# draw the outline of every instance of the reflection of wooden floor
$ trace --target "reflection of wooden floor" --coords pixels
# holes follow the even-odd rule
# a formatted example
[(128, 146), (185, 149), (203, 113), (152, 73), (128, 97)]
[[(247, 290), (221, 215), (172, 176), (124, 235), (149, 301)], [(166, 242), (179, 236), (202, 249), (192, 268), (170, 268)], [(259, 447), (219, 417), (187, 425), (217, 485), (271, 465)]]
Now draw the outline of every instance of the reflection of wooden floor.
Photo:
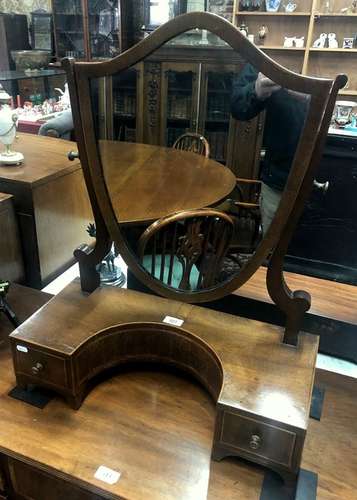
[[(122, 373), (97, 386), (89, 395), (79, 411), (73, 411), (59, 398), (51, 401), (43, 411), (7, 397), (7, 393), (15, 382), (9, 352), (0, 351), (0, 393), (1, 403), (0, 450), (4, 448), (53, 468), (61, 471), (78, 484), (78, 479), (111, 492), (119, 490), (114, 486), (109, 486), (94, 479), (93, 475), (98, 466), (103, 464), (121, 472), (120, 491), (127, 499), (138, 500), (146, 498), (153, 500), (198, 500), (206, 498), (210, 500), (259, 500), (264, 470), (232, 458), (218, 462), (209, 462), (215, 411), (212, 401), (205, 391), (193, 382), (169, 373), (141, 372)], [(357, 499), (355, 486), (357, 466), (357, 381), (331, 373), (318, 371), (317, 380), (327, 388), (321, 422), (310, 420), (302, 466), (319, 474), (318, 500), (353, 500)], [(31, 485), (36, 489), (36, 476), (32, 476)], [(39, 500), (46, 498), (34, 495)], [(43, 487), (39, 482), (38, 491)]]
[[(316, 315), (342, 321), (353, 324), (357, 324), (357, 287), (350, 285), (339, 283), (289, 272), (285, 272), (284, 275), (287, 282), (293, 291), (300, 289), (308, 291), (312, 297), (312, 305), (309, 312)], [(261, 267), (257, 272), (239, 291), (239, 295), (247, 298), (259, 300), (265, 302), (271, 302), (267, 292), (265, 282), (266, 268)]]

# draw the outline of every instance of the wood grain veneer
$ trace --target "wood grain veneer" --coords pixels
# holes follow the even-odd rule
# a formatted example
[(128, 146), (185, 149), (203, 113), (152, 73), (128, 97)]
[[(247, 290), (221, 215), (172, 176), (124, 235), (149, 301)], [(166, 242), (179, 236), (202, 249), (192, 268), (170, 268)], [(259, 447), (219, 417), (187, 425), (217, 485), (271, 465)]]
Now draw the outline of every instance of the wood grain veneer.
[[(214, 161), (192, 152), (163, 147), (144, 144), (129, 143), (103, 140), (100, 144), (100, 153), (104, 174), (107, 180), (109, 193), (115, 212), (120, 223), (152, 222), (177, 211), (207, 207), (219, 202), (233, 191), (236, 183), (234, 175), (229, 169)], [(134, 199), (141, 202), (133, 203)]]

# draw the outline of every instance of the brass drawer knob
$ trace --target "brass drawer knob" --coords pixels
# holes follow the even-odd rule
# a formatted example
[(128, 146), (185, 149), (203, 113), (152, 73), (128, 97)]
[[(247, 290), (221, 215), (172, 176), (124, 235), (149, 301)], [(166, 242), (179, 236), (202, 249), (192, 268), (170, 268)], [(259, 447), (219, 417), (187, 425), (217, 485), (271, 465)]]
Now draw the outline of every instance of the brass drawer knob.
[(34, 375), (38, 375), (43, 369), (44, 368), (42, 364), (38, 362), (33, 366), (32, 366), (31, 370)]
[(262, 443), (262, 439), (257, 435), (252, 435), (251, 438), (249, 445), (251, 449), (256, 450), (260, 448)]

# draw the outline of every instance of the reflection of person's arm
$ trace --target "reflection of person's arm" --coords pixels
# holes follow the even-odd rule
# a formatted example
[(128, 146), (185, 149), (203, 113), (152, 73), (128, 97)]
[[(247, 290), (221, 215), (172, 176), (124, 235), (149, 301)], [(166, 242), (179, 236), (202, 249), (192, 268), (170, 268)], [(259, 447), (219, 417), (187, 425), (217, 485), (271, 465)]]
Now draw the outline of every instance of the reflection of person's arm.
[(242, 71), (233, 84), (233, 89), (231, 101), (231, 113), (234, 118), (243, 121), (252, 119), (260, 113), (265, 107), (265, 101), (258, 99), (255, 90), (255, 85), (258, 74), (251, 65), (247, 65)]

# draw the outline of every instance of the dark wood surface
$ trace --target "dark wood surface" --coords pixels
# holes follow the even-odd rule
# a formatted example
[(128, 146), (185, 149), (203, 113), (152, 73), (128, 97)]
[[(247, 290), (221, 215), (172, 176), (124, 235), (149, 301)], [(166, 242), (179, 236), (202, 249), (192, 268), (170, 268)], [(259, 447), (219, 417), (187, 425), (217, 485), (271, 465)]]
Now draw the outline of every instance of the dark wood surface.
[[(21, 323), (27, 319), (52, 298), (52, 295), (33, 289), (18, 284), (12, 283), (6, 297), (9, 304), (12, 309)], [(0, 342), (6, 341), (8, 345), (7, 336), (15, 329), (9, 321), (2, 313), (0, 316)]]
[[(128, 290), (107, 287), (97, 290), (89, 296), (80, 291), (78, 284), (72, 283), (43, 309), (41, 313), (18, 328), (11, 336), (14, 362), (18, 384), (22, 386), (32, 383), (51, 388), (65, 396), (71, 406), (78, 409), (90, 387), (93, 377), (109, 368), (133, 361), (162, 363), (177, 367), (195, 376), (207, 389), (217, 403), (217, 415), (213, 451), (213, 456), (218, 459), (231, 455), (238, 455), (272, 468), (291, 478), (298, 468), (308, 420), (316, 354), (318, 345), (317, 336), (302, 333), (297, 350), (281, 343), (282, 328)], [(162, 321), (166, 316), (181, 318), (184, 322), (181, 329), (170, 326)], [(255, 452), (250, 440), (255, 433), (261, 442)], [(23, 352), (24, 345), (29, 352)]]
[[(312, 298), (311, 306), (309, 313), (328, 318), (352, 324), (357, 326), (357, 291), (355, 286), (337, 283), (331, 281), (288, 272), (285, 272), (286, 280), (289, 286), (294, 289), (305, 289), (310, 293)], [(261, 267), (248, 283), (246, 283), (236, 294), (251, 299), (272, 303), (265, 286), (266, 274), (266, 268)]]
[(23, 163), (19, 166), (0, 166), (0, 182), (17, 183), (21, 182), (30, 184), (33, 188), (38, 185), (47, 183), (56, 178), (77, 170), (80, 166), (79, 160), (70, 162), (67, 157), (67, 153), (77, 147), (74, 142), (41, 136), (37, 136), (30, 134), (20, 133), (15, 141), (13, 145), (13, 149), (22, 152), (25, 158)]
[(229, 169), (214, 161), (192, 152), (158, 146), (112, 141), (100, 141), (100, 155), (113, 207), (120, 223), (128, 223), (151, 222), (178, 211), (201, 208), (213, 205), (226, 197), (235, 188), (235, 177)]
[(0, 166), (0, 191), (12, 194), (16, 213), (18, 220), (25, 268), (26, 284), (36, 288), (41, 288), (56, 277), (74, 262), (73, 251), (79, 244), (91, 241), (86, 232), (86, 227), (93, 217), (79, 161), (70, 162), (67, 157), (67, 153), (76, 148), (76, 144), (72, 142), (53, 138), (20, 133), (13, 147), (22, 152), (26, 158), (21, 166), (11, 167)]
[[(207, 392), (193, 381), (171, 373), (133, 370), (119, 374), (98, 385), (87, 398), (79, 411), (73, 412), (61, 398), (54, 398), (43, 411), (6, 396), (15, 383), (9, 351), (2, 349), (0, 353), (0, 388), (1, 406), (0, 449), (6, 456), (13, 457), (12, 466), (16, 471), (17, 487), (38, 500), (60, 500), (65, 490), (68, 500), (83, 500), (76, 488), (80, 486), (100, 494), (106, 498), (124, 498), (135, 500), (146, 498), (172, 500), (228, 499), (259, 500), (265, 469), (237, 459), (226, 459), (219, 462), (211, 461), (210, 456), (215, 414), (215, 406)], [(317, 383), (327, 388), (321, 421), (310, 420), (303, 457), (302, 467), (319, 474), (317, 500), (355, 500), (355, 478), (357, 450), (355, 423), (357, 416), (357, 380), (317, 370)], [(122, 473), (119, 482), (112, 487), (93, 478), (98, 465), (105, 465)], [(54, 483), (55, 477), (61, 486)]]
[(0, 275), (0, 279), (22, 282), (24, 279), (24, 267), (18, 225), (15, 214), (13, 203), (13, 196), (0, 192)]
[(355, 249), (355, 243), (357, 239), (357, 206), (355, 200), (357, 188), (357, 136), (351, 137), (333, 135), (328, 137), (324, 151), (316, 177), (319, 182), (324, 183), (328, 181), (329, 185), (326, 192), (316, 189), (311, 193), (288, 250), (285, 267), (289, 271), (307, 274), (313, 276), (353, 285), (357, 285), (357, 253)]

